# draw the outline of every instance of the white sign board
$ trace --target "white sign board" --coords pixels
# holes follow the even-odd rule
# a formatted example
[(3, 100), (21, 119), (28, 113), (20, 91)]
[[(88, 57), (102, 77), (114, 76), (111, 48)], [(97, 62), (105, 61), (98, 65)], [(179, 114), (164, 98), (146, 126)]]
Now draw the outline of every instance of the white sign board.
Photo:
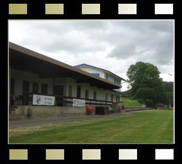
[(47, 105), (50, 106), (48, 105), (52, 106), (55, 105), (55, 97), (54, 96), (50, 96), (40, 95), (33, 94), (33, 105)]
[(73, 99), (73, 106), (81, 107), (85, 107), (85, 100), (79, 99)]

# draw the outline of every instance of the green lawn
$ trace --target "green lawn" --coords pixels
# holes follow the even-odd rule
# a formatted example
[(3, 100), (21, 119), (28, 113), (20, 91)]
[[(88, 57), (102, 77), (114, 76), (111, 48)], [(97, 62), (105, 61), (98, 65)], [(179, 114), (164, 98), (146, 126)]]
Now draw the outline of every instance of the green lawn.
[(133, 113), (131, 114), (108, 117), (107, 116), (103, 118), (70, 122), (57, 124), (38, 126), (30, 127), (14, 128), (9, 130), (9, 143), (102, 143), (163, 143), (173, 143), (173, 110), (151, 110), (149, 111), (145, 111)]

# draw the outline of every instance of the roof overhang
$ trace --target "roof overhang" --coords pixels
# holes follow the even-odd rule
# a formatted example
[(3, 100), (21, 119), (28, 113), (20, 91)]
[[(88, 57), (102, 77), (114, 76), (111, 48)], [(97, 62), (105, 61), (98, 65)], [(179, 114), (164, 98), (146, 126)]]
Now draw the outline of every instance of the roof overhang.
[(9, 63), (12, 68), (21, 70), (38, 74), (40, 78), (48, 78), (69, 77), (77, 80), (78, 83), (88, 83), (92, 86), (96, 86), (100, 88), (112, 90), (113, 89), (118, 89), (122, 87), (123, 86), (108, 81), (102, 78), (98, 77), (86, 72), (74, 67), (51, 58), (23, 47), (10, 42), (9, 45)]
[(117, 89), (113, 89), (112, 91), (116, 93), (122, 94), (122, 92), (121, 91)]

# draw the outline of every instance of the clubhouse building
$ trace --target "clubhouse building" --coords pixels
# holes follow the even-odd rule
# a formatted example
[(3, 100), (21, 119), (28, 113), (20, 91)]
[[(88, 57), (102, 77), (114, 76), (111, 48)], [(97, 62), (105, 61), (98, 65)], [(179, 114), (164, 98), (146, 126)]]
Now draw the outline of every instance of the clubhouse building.
[(89, 105), (93, 107), (102, 106), (112, 106), (113, 103), (120, 103), (121, 99), (121, 94), (120, 90), (121, 86), (121, 81), (125, 81), (124, 79), (113, 73), (107, 70), (86, 64), (81, 64), (76, 66), (72, 66), (43, 55), (23, 47), (10, 42), (9, 45), (9, 106), (28, 106), (34, 107), (38, 106), (77, 107), (85, 107)]

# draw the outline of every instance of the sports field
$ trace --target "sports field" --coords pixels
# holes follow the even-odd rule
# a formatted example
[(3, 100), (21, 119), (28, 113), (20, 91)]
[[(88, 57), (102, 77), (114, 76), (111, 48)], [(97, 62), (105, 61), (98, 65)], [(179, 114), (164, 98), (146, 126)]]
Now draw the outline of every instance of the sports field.
[(58, 143), (62, 144), (67, 143), (75, 143), (73, 144), (82, 143), (98, 143), (102, 144), (107, 143), (169, 143), (173, 143), (173, 110), (147, 110), (133, 113), (125, 115), (121, 115), (110, 117), (106, 116), (101, 118), (86, 120), (81, 120), (75, 121), (56, 124), (43, 125), (39, 126), (25, 127), (13, 128), (9, 130), (9, 143)]

